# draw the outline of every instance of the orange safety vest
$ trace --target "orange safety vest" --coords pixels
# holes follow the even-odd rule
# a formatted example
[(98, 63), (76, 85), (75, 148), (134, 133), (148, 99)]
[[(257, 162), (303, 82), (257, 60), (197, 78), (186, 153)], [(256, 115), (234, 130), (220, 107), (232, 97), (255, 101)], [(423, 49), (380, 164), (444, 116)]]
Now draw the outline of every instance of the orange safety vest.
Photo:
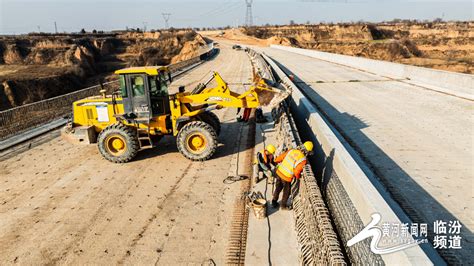
[(306, 157), (300, 150), (296, 149), (291, 149), (287, 154), (283, 160), (277, 167), (277, 172), (281, 178), (290, 183), (294, 175), (294, 170), (297, 166), (297, 165), (306, 160)]
[(268, 161), (268, 157), (267, 152), (264, 148), (261, 152), (260, 150), (260, 155), (261, 153), (264, 160), (264, 163), (267, 163)]

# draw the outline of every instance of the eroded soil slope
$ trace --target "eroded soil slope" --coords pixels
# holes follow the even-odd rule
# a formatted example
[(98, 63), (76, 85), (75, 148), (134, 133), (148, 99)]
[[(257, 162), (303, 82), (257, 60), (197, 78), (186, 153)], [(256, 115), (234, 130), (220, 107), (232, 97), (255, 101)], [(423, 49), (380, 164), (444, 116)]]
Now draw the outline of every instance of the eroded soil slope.
[(6, 109), (70, 92), (91, 84), (97, 84), (98, 80), (107, 79), (111, 72), (122, 67), (145, 65), (165, 65), (188, 59), (197, 55), (199, 48), (204, 46), (206, 42), (201, 36), (193, 31), (176, 31), (172, 32), (134, 33), (67, 35), (35, 35), (15, 37), (0, 37), (0, 110)]
[(364, 23), (350, 24), (330, 24), (308, 25), (254, 27), (243, 29), (241, 35), (235, 32), (224, 32), (223, 37), (237, 40), (242, 38), (242, 34), (252, 37), (247, 39), (252, 43), (260, 39), (264, 45), (277, 44), (317, 50), (354, 56), (358, 56), (444, 70), (466, 73), (474, 73), (474, 22), (434, 22), (424, 23), (400, 22), (392, 23), (368, 24)]

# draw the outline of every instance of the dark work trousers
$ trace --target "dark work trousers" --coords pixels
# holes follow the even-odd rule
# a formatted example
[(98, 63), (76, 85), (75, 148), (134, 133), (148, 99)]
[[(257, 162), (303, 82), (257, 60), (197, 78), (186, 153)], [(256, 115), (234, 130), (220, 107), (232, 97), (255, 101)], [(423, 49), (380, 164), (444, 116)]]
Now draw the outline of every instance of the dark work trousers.
[(277, 178), (275, 186), (275, 190), (273, 195), (273, 199), (274, 201), (278, 201), (279, 195), (282, 190), (283, 190), (283, 192), (281, 204), (283, 206), (287, 206), (288, 199), (290, 194), (291, 184), (291, 182), (286, 182), (288, 181), (282, 180), (277, 174)]

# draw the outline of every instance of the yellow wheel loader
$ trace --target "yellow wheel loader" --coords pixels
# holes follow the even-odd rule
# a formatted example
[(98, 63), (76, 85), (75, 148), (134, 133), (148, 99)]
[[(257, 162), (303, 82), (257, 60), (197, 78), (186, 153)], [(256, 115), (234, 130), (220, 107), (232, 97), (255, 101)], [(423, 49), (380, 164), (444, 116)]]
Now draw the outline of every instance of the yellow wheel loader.
[[(220, 131), (220, 122), (217, 116), (210, 111), (224, 107), (247, 108), (254, 108), (270, 104), (276, 93), (282, 95), (281, 89), (274, 88), (269, 81), (254, 75), (254, 85), (247, 91), (241, 94), (231, 91), (226, 83), (216, 71), (206, 83), (198, 85), (192, 92), (186, 92), (183, 87), (179, 87), (179, 92), (174, 94), (168, 94), (168, 86), (173, 81), (168, 68), (164, 66), (158, 67), (137, 67), (122, 69), (115, 72), (119, 77), (120, 89), (108, 96), (102, 90), (102, 95), (86, 98), (73, 103), (73, 113), (72, 120), (62, 131), (63, 137), (74, 142), (91, 143), (97, 142), (99, 150), (103, 157), (112, 162), (119, 163), (124, 163), (133, 159), (140, 150), (153, 147), (163, 135), (175, 135), (179, 151), (187, 158), (194, 161), (202, 161), (211, 158), (215, 152), (218, 144), (217, 137)], [(213, 79), (217, 85), (211, 88), (207, 87)]]

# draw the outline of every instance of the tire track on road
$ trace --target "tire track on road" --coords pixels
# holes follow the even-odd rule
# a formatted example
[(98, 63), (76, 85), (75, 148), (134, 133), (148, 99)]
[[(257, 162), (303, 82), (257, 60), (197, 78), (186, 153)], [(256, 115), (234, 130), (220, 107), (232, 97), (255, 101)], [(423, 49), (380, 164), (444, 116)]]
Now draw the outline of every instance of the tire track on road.
[[(158, 211), (151, 214), (149, 219), (147, 219), (148, 222), (144, 225), (139, 233), (135, 237), (132, 241), (129, 246), (130, 249), (134, 249), (137, 243), (143, 236), (146, 232), (151, 224), (157, 219), (158, 215), (166, 204), (172, 200), (172, 197), (176, 192), (178, 188), (181, 184), (181, 181), (185, 178), (189, 171), (195, 163), (189, 162), (185, 169), (171, 189), (166, 195), (165, 193), (164, 200), (158, 206)], [(118, 262), (118, 264), (123, 264), (126, 258), (130, 256), (132, 250), (128, 250), (122, 257)]]

